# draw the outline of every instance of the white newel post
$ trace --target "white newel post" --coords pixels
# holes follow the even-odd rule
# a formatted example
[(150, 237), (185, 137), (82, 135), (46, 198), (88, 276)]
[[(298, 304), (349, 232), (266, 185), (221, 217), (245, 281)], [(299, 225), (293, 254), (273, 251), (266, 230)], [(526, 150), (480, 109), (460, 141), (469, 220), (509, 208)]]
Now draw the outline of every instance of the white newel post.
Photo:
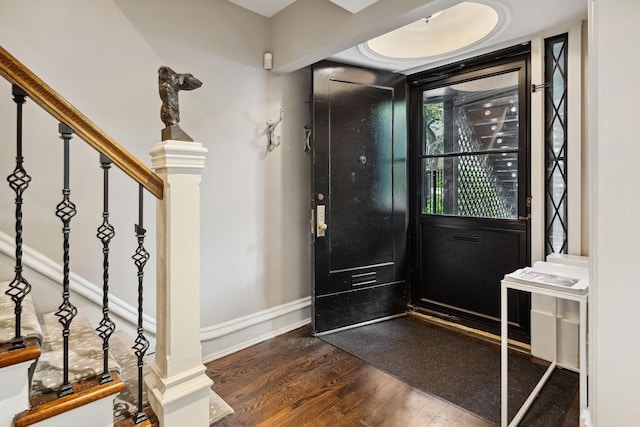
[(157, 201), (157, 342), (155, 360), (150, 374), (145, 377), (150, 404), (157, 415), (162, 427), (209, 427), (209, 394), (212, 382), (206, 375), (201, 355), (200, 332), (200, 192), (201, 172), (204, 167), (206, 149), (200, 143), (169, 140), (158, 144), (150, 151), (153, 169), (165, 182), (163, 200)]

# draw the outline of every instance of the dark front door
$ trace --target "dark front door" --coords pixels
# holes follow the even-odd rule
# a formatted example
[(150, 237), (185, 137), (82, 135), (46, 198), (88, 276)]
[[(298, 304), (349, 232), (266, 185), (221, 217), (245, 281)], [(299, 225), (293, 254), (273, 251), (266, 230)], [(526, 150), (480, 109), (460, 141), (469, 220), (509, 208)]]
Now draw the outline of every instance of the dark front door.
[(404, 76), (328, 62), (313, 65), (313, 167), (312, 188), (314, 227), (314, 280), (312, 293), (313, 333), (321, 333), (403, 313), (406, 307), (405, 266), (407, 220), (406, 201), (406, 89)]
[[(412, 144), (414, 157), (412, 233), (415, 237), (414, 254), (415, 282), (412, 287), (412, 304), (434, 314), (497, 333), (500, 314), (500, 281), (505, 274), (526, 265), (529, 261), (528, 180), (528, 116), (527, 63), (523, 58), (469, 71), (453, 73), (449, 76), (423, 76), (423, 82), (417, 79), (412, 90)], [(510, 321), (513, 331), (520, 334), (519, 338), (526, 340), (529, 333), (529, 297), (525, 294), (514, 292), (510, 296)]]

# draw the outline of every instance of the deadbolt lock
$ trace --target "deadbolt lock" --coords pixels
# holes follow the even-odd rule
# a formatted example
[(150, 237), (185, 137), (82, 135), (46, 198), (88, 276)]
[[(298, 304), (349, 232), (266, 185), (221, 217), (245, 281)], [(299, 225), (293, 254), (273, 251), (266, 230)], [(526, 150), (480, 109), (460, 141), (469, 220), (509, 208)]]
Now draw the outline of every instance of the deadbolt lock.
[(316, 215), (317, 237), (324, 237), (325, 235), (325, 231), (326, 231), (328, 227), (325, 221), (325, 206), (323, 205), (318, 205), (317, 208)]

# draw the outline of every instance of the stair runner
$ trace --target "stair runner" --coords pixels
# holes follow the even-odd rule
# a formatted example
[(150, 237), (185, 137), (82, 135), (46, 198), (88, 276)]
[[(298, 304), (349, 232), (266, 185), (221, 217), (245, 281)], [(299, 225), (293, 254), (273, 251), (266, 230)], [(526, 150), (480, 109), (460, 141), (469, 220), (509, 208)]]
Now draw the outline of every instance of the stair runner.
[[(42, 353), (37, 363), (30, 392), (30, 399), (35, 399), (43, 394), (57, 390), (62, 384), (63, 355), (62, 348), (62, 327), (54, 313), (47, 313), (37, 317), (30, 293), (23, 301), (22, 332), (28, 338), (37, 338), (41, 344)], [(80, 310), (72, 323), (69, 342), (69, 381), (73, 383), (102, 374), (103, 364), (102, 343), (84, 312)], [(118, 372), (126, 387), (114, 400), (114, 422), (129, 418), (137, 412), (137, 395), (138, 383), (137, 359), (132, 349), (134, 343), (131, 337), (123, 331), (116, 331), (110, 338), (109, 370)], [(0, 343), (12, 341), (15, 331), (14, 303), (5, 293), (10, 282), (0, 282)], [(209, 400), (211, 423), (233, 413), (233, 409), (211, 389)], [(147, 374), (152, 361), (150, 356), (145, 356), (143, 374)], [(149, 408), (146, 386), (143, 390), (143, 407)]]
[[(14, 304), (10, 297), (4, 293), (9, 289), (10, 281), (2, 281), (0, 284), (0, 343), (6, 343), (11, 342), (15, 335), (15, 323)], [(22, 334), (27, 338), (36, 338), (42, 345), (43, 335), (34, 307), (31, 294), (28, 294), (23, 301), (23, 309), (21, 321), (21, 328)]]
[[(62, 327), (54, 312), (38, 316), (45, 339), (41, 348), (42, 354), (38, 361), (32, 381), (30, 399), (42, 394), (56, 391), (62, 386), (63, 374), (63, 350)], [(90, 322), (83, 311), (79, 311), (73, 321), (69, 337), (69, 383), (75, 383), (101, 374), (103, 370), (103, 360), (102, 341), (96, 334)], [(114, 358), (110, 355), (109, 362), (109, 370), (120, 373), (120, 367)]]

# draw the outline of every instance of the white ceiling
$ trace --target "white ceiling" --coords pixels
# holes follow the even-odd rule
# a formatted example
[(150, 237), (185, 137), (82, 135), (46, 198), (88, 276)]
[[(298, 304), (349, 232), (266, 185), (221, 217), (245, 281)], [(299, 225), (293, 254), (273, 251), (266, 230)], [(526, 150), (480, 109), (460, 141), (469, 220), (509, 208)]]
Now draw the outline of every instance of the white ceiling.
[(274, 15), (294, 2), (296, 0), (228, 0), (231, 2), (246, 9), (250, 10), (254, 12), (262, 15), (266, 17), (270, 17)]
[[(270, 17), (276, 14), (297, 0), (228, 0), (246, 9), (247, 9), (262, 15), (266, 17)], [(378, 1), (379, 0), (328, 0), (333, 3), (347, 10), (352, 13), (356, 13), (365, 8)]]
[(329, 0), (333, 3), (345, 9), (354, 14), (377, 2), (379, 0)]
[[(507, 18), (502, 28), (491, 36), (468, 48), (458, 50), (450, 54), (405, 61), (389, 59), (373, 55), (362, 45), (353, 47), (328, 58), (336, 61), (377, 68), (403, 72), (407, 74), (504, 47), (530, 40), (531, 35), (543, 33), (544, 36), (550, 36), (557, 32), (566, 31), (569, 26), (587, 18), (587, 0), (466, 0), (485, 4), (506, 12)], [(271, 17), (297, 0), (228, 0), (238, 5), (267, 17)], [(330, 1), (355, 14), (379, 0), (313, 0), (317, 1)], [(456, 37), (448, 33), (445, 37)]]

